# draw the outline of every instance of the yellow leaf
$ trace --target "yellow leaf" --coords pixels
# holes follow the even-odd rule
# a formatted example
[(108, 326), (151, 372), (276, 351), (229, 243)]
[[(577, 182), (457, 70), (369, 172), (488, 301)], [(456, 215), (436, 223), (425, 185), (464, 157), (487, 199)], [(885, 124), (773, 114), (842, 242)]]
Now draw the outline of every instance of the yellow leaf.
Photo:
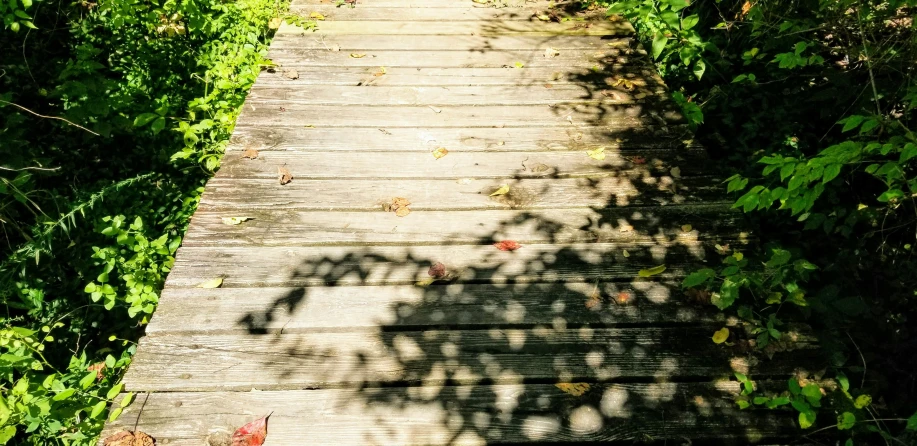
[(592, 158), (600, 161), (605, 159), (606, 157), (605, 151), (605, 147), (600, 147), (593, 150), (590, 150), (586, 152), (588, 156)]
[(254, 218), (252, 217), (223, 217), (222, 220), (223, 224), (230, 225), (238, 225), (246, 221), (251, 220)]
[(713, 342), (717, 344), (721, 344), (725, 342), (729, 337), (730, 333), (728, 328), (724, 327), (713, 334), (712, 338)]
[(220, 288), (223, 282), (223, 278), (216, 278), (201, 283), (196, 286), (199, 288)]
[(675, 178), (680, 178), (681, 176), (680, 168), (678, 167), (672, 167), (674, 168), (670, 169), (671, 176)]
[(735, 251), (732, 257), (735, 258), (736, 261), (740, 261), (743, 260), (744, 256), (741, 252)]
[(638, 273), (639, 277), (649, 277), (657, 275), (665, 271), (667, 266), (661, 265), (656, 267), (640, 270)]
[(492, 197), (493, 196), (503, 195), (507, 194), (510, 190), (510, 187), (506, 184), (502, 184), (499, 188), (489, 195)]
[(362, 58), (366, 56), (366, 54), (364, 53), (351, 53), (350, 56), (352, 58)]
[(311, 18), (321, 21), (325, 20), (325, 16), (322, 14), (317, 12), (313, 12), (310, 14), (310, 18)]
[(268, 25), (270, 29), (278, 29), (282, 23), (283, 19), (280, 17), (275, 17), (270, 20)]
[(536, 16), (539, 20), (543, 21), (547, 21), (546, 22), (551, 20), (550, 16), (549, 16), (545, 14), (537, 14)]
[(430, 277), (419, 281), (415, 283), (415, 286), (421, 287), (425, 287), (430, 285), (436, 281), (436, 278)]
[(449, 152), (446, 148), (442, 147), (438, 147), (440, 148), (435, 149), (432, 153), (435, 159), (439, 159), (447, 155)]
[(558, 383), (554, 385), (562, 391), (568, 394), (575, 396), (580, 396), (586, 393), (590, 389), (590, 385), (587, 383)]
[(862, 210), (868, 208), (868, 205), (866, 205), (861, 203), (859, 204), (858, 205), (857, 210)]
[(630, 254), (627, 250), (623, 250), (623, 252), (622, 253), (625, 258), (627, 258), (631, 255)]
[(684, 225), (681, 228), (683, 232), (690, 232), (692, 229), (692, 225), (688, 224)]
[(515, 68), (522, 68), (524, 67), (524, 63), (520, 61), (516, 61), (514, 64)]

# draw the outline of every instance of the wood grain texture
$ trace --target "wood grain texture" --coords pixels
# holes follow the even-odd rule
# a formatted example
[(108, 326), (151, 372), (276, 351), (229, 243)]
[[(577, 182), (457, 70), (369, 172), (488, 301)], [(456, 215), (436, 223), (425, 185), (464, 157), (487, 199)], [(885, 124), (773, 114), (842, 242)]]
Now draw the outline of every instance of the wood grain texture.
[[(525, 244), (611, 242), (619, 243), (654, 242), (664, 244), (682, 241), (729, 239), (747, 240), (751, 237), (743, 231), (744, 219), (739, 213), (727, 210), (728, 204), (719, 205), (675, 206), (660, 208), (593, 209), (585, 208), (558, 210), (424, 211), (412, 212), (409, 218), (395, 220), (387, 218), (369, 218), (362, 212), (293, 211), (280, 209), (263, 209), (259, 210), (202, 206), (195, 214), (182, 246), (284, 246), (438, 244), (465, 244), (486, 243), (506, 239)], [(222, 219), (243, 216), (252, 219), (238, 225), (226, 225)]]
[[(292, 172), (293, 181), (281, 187), (277, 178), (252, 179), (214, 177), (200, 200), (202, 204), (245, 209), (266, 209), (280, 207), (291, 210), (359, 211), (373, 211), (379, 214), (365, 217), (401, 219), (383, 212), (383, 204), (392, 201), (393, 197), (403, 197), (411, 201), (411, 211), (442, 210), (549, 209), (563, 209), (587, 207), (616, 207), (646, 205), (697, 204), (708, 202), (724, 203), (731, 201), (725, 197), (718, 179), (707, 177), (693, 177), (674, 179), (668, 176), (633, 179), (603, 175), (596, 178), (494, 179), (421, 180), (417, 179), (341, 180), (313, 180), (300, 177), (298, 172)], [(504, 184), (510, 187), (509, 194), (490, 196)]]
[[(512, 326), (553, 325), (560, 318), (575, 324), (602, 327), (641, 324), (702, 324), (725, 323), (725, 316), (711, 307), (692, 304), (677, 289), (678, 283), (669, 283), (641, 291), (622, 283), (566, 283), (562, 284), (534, 284), (517, 289), (483, 284), (437, 284), (426, 287), (410, 286), (357, 286), (199, 289), (171, 288), (164, 291), (156, 312), (146, 330), (147, 336), (206, 334), (285, 334), (319, 332), (375, 332), (381, 329), (432, 329), (446, 327), (465, 329), (484, 329)], [(627, 293), (628, 300), (617, 303), (622, 293)]]
[(271, 42), (271, 50), (292, 49), (315, 49), (348, 51), (357, 50), (375, 51), (392, 50), (457, 51), (482, 53), (487, 52), (516, 51), (528, 51), (538, 48), (550, 47), (561, 51), (587, 49), (626, 48), (637, 48), (637, 42), (630, 37), (598, 36), (528, 36), (521, 35), (493, 36), (468, 35), (464, 36), (424, 36), (421, 40), (411, 36), (383, 35), (277, 35)]
[[(530, 444), (542, 442), (641, 442), (649, 439), (682, 442), (686, 438), (715, 441), (719, 444), (752, 444), (766, 439), (793, 438), (790, 433), (796, 431), (793, 414), (773, 411), (739, 410), (733, 401), (739, 389), (736, 382), (709, 383), (595, 384), (581, 398), (566, 394), (551, 384), (520, 384), (467, 386), (387, 388), (232, 392), (184, 392), (137, 395), (137, 402), (103, 432), (103, 437), (123, 429), (144, 431), (156, 438), (159, 444), (174, 446), (206, 446), (208, 436), (218, 438), (257, 418), (271, 413), (265, 446), (314, 445), (375, 445), (396, 446), (429, 445), (478, 446), (486, 444)], [(777, 388), (785, 382), (758, 381), (764, 388)]]
[(292, 89), (281, 86), (261, 87), (253, 88), (247, 97), (251, 100), (318, 105), (373, 105), (380, 106), (403, 105), (501, 105), (505, 104), (526, 105), (579, 104), (641, 104), (654, 100), (667, 101), (664, 89), (635, 88), (628, 90), (622, 87), (596, 91), (573, 85), (553, 85), (549, 88), (543, 85), (531, 86), (492, 86), (422, 87), (380, 86), (367, 87), (357, 86), (321, 86), (307, 85)]
[(652, 126), (633, 128), (623, 126), (593, 127), (549, 126), (538, 128), (438, 128), (434, 127), (390, 128), (383, 126), (376, 128), (352, 128), (288, 126), (262, 127), (240, 122), (236, 127), (229, 144), (229, 150), (243, 151), (250, 148), (263, 151), (324, 152), (379, 152), (413, 151), (428, 153), (441, 146), (461, 152), (573, 151), (583, 152), (604, 146), (609, 154), (617, 150), (623, 151), (622, 156), (643, 156), (644, 150), (675, 149), (690, 157), (692, 152), (703, 151), (702, 147), (692, 141), (688, 126)]
[[(314, 33), (325, 35), (339, 35), (343, 34), (358, 35), (370, 34), (377, 35), (410, 35), (414, 36), (437, 35), (472, 35), (491, 36), (514, 35), (541, 36), (569, 35), (580, 36), (632, 36), (635, 30), (629, 23), (620, 21), (606, 21), (590, 23), (588, 27), (575, 23), (559, 23), (527, 22), (511, 20), (494, 20), (474, 22), (455, 22), (447, 21), (434, 24), (412, 21), (392, 20), (390, 21), (324, 21)], [(277, 31), (277, 35), (311, 35), (312, 31), (284, 22)]]
[[(353, 8), (330, 5), (311, 5), (297, 4), (290, 7), (289, 12), (308, 19), (313, 13), (323, 14), (324, 21), (400, 21), (431, 22), (450, 21), (454, 22), (500, 20), (533, 21), (540, 20), (534, 15), (552, 12), (558, 17), (574, 21), (579, 20), (605, 20), (605, 11), (601, 8), (581, 13), (567, 11), (557, 8), (552, 8), (549, 2), (540, 1), (528, 3), (521, 8), (497, 8), (479, 5), (463, 5), (456, 3), (448, 7), (430, 8), (413, 8), (401, 6), (378, 6), (371, 4)], [(322, 21), (317, 21), (320, 27)]]
[(334, 332), (283, 334), (209, 335), (184, 334), (151, 336), (142, 340), (125, 377), (125, 391), (210, 391), (285, 390), (331, 388), (359, 388), (363, 386), (396, 383), (434, 387), (457, 381), (461, 384), (489, 383), (500, 384), (537, 381), (559, 382), (602, 382), (648, 378), (664, 381), (703, 377), (728, 377), (735, 369), (760, 378), (789, 375), (801, 364), (813, 364), (813, 344), (802, 334), (785, 334), (794, 337), (794, 350), (785, 352), (771, 360), (745, 349), (714, 344), (709, 338), (715, 327), (566, 328), (561, 316), (553, 325), (517, 329), (393, 331), (382, 329), (376, 333), (354, 332)]
[(637, 277), (640, 270), (664, 265), (668, 268), (655, 279), (680, 279), (690, 270), (703, 264), (707, 246), (702, 242), (688, 239), (669, 242), (633, 243), (530, 244), (512, 252), (502, 252), (491, 244), (467, 245), (270, 247), (181, 247), (174, 267), (165, 284), (172, 287), (195, 287), (204, 282), (219, 277), (223, 278), (223, 287), (298, 287), (303, 286), (413, 284), (429, 278), (428, 269), (434, 262), (442, 262), (452, 273), (454, 281), (464, 283), (511, 283), (625, 281), (645, 287), (653, 287), (652, 280)]
[(303, 126), (352, 128), (357, 127), (388, 128), (423, 127), (450, 127), (454, 128), (483, 127), (536, 127), (568, 125), (573, 129), (589, 126), (639, 127), (649, 125), (666, 125), (683, 123), (683, 119), (672, 103), (639, 105), (587, 104), (544, 106), (519, 106), (501, 105), (479, 106), (446, 106), (431, 108), (427, 106), (388, 106), (384, 107), (360, 106), (310, 105), (253, 99), (246, 101), (239, 119), (258, 126)]
[(646, 53), (641, 50), (606, 48), (584, 50), (569, 50), (559, 51), (555, 57), (546, 56), (546, 50), (551, 47), (545, 46), (532, 49), (494, 52), (494, 51), (475, 52), (451, 51), (425, 51), (421, 50), (401, 51), (387, 50), (359, 53), (321, 49), (280, 48), (271, 50), (268, 56), (273, 62), (284, 66), (301, 65), (319, 67), (360, 67), (427, 68), (446, 67), (519, 69), (524, 68), (589, 69), (618, 64), (635, 64), (635, 61), (645, 62)]
[(277, 178), (277, 166), (284, 166), (301, 178), (320, 179), (398, 178), (402, 179), (515, 178), (568, 178), (613, 176), (639, 181), (646, 177), (670, 176), (673, 169), (681, 177), (702, 175), (710, 172), (710, 165), (700, 151), (646, 150), (630, 155), (605, 149), (605, 160), (597, 160), (588, 156), (586, 150), (575, 152), (465, 152), (460, 149), (441, 146), (450, 152), (438, 160), (429, 152), (365, 152), (357, 148), (347, 152), (303, 152), (275, 151), (259, 153), (257, 159), (242, 158), (243, 151), (230, 151), (224, 156), (219, 178)]

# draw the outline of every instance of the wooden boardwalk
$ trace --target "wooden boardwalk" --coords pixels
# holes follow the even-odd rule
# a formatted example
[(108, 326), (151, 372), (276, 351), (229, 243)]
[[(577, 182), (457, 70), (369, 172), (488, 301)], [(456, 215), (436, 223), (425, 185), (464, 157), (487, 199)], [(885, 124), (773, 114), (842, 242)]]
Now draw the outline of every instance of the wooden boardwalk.
[[(269, 57), (280, 67), (263, 72), (249, 95), (220, 171), (208, 184), (150, 325), (124, 380), (126, 391), (138, 392), (136, 401), (105, 433), (137, 428), (154, 436), (161, 445), (219, 445), (237, 427), (271, 412), (266, 445), (392, 445), (671, 441), (747, 442), (780, 438), (793, 431), (793, 414), (736, 407), (733, 370), (776, 381), (777, 391), (814, 345), (804, 342), (770, 360), (740, 342), (716, 346), (709, 337), (729, 323), (707, 304), (691, 302), (680, 289), (681, 277), (699, 265), (721, 263), (713, 244), (743, 245), (747, 240), (701, 148), (685, 140), (691, 136), (627, 22), (555, 9), (540, 1), (496, 7), (465, 0), (359, 0), (354, 8), (336, 8), (327, 1), (294, 0), (292, 11), (307, 16), (315, 11), (326, 16), (315, 33), (284, 24), (273, 41)], [(389, 205), (400, 196), (410, 202), (408, 215), (398, 216)], [(493, 244), (510, 239), (522, 247), (504, 252)], [(662, 265), (666, 271), (646, 279), (637, 272)], [(541, 21), (532, 14), (551, 14), (572, 19)], [(217, 277), (223, 280), (221, 288), (197, 287)], [(234, 216), (251, 218), (235, 226), (223, 221)], [(604, 147), (604, 160), (586, 154)], [(442, 159), (433, 156), (439, 147), (449, 151)], [(293, 178), (281, 185), (282, 170)]]

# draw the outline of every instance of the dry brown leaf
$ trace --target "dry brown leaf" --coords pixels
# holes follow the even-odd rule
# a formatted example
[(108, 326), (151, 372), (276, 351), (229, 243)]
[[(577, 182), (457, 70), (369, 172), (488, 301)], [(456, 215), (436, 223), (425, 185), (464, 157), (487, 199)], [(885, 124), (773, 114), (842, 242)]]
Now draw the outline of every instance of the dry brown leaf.
[(251, 422), (241, 427), (234, 432), (232, 436), (232, 446), (262, 446), (267, 435), (267, 420), (270, 415), (268, 415), (257, 420)]
[(564, 392), (573, 396), (581, 396), (590, 390), (591, 386), (587, 383), (558, 383), (554, 385)]
[(152, 437), (145, 433), (140, 431), (123, 431), (107, 437), (103, 441), (103, 446), (155, 446), (155, 441)]
[(550, 166), (547, 165), (542, 163), (538, 163), (530, 169), (534, 173), (541, 173), (550, 170)]
[(399, 217), (404, 217), (410, 214), (411, 210), (407, 207), (402, 207), (395, 210), (395, 215)]
[(408, 206), (411, 204), (409, 200), (405, 198), (401, 197), (394, 197), (390, 203), (383, 203), (383, 210), (387, 212), (393, 212), (399, 217), (403, 217), (411, 213), (411, 211)]
[(505, 240), (500, 242), (494, 243), (495, 247), (502, 251), (513, 251), (517, 250), (523, 246), (516, 241), (510, 240)]
[(614, 302), (619, 305), (625, 305), (629, 304), (632, 300), (632, 294), (626, 291), (622, 291), (617, 294), (614, 298)]
[(447, 272), (446, 268), (444, 264), (440, 262), (435, 262), (428, 270), (428, 275), (433, 278), (438, 279), (445, 277)]
[(446, 148), (442, 147), (438, 147), (440, 148), (435, 149), (432, 153), (435, 159), (439, 159), (447, 155), (449, 152)]
[(293, 80), (297, 79), (299, 78), (299, 74), (297, 70), (286, 70), (283, 72), (283, 76), (288, 79)]
[(585, 305), (587, 309), (593, 309), (597, 307), (601, 304), (602, 298), (602, 294), (598, 286), (598, 282), (597, 282), (589, 298), (586, 302)]
[(241, 158), (245, 158), (253, 160), (258, 158), (259, 154), (258, 150), (251, 148), (247, 148), (249, 149), (244, 150), (241, 156)]
[(279, 177), (279, 181), (281, 185), (285, 185), (291, 182), (293, 178), (292, 173), (286, 168), (281, 165), (278, 169)]
[(87, 371), (95, 371), (97, 379), (99, 380), (103, 379), (103, 375), (102, 371), (106, 368), (106, 366), (104, 362), (100, 362), (95, 364), (90, 365), (87, 369)]

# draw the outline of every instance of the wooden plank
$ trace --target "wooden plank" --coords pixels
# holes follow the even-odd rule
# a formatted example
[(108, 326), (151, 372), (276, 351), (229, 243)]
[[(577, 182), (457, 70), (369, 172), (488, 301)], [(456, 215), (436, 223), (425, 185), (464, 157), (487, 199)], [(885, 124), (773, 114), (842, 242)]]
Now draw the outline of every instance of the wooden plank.
[(330, 5), (307, 5), (301, 4), (291, 5), (289, 12), (303, 17), (308, 20), (313, 13), (321, 14), (325, 20), (317, 22), (319, 27), (325, 22), (332, 21), (430, 21), (434, 22), (449, 21), (509, 20), (524, 21), (537, 21), (536, 12), (542, 14), (549, 11), (574, 23), (585, 20), (605, 20), (605, 11), (600, 8), (582, 13), (570, 12), (560, 9), (549, 9), (550, 2), (536, 2), (521, 8), (497, 8), (475, 5), (469, 6), (454, 4), (446, 7), (430, 8), (412, 8), (400, 6), (382, 6), (367, 5), (353, 8)]
[[(655, 78), (649, 67), (618, 65), (602, 67), (602, 71), (597, 72), (590, 69), (575, 69), (571, 67), (562, 69), (555, 67), (543, 68), (421, 68), (387, 67), (385, 76), (375, 76), (380, 70), (380, 66), (368, 67), (339, 67), (332, 69), (288, 62), (283, 68), (262, 71), (255, 85), (280, 85), (291, 88), (302, 85), (383, 86), (450, 87), (455, 86), (535, 86), (571, 84), (594, 90), (602, 90), (610, 88), (623, 77), (630, 79), (656, 79), (652, 85), (663, 85), (661, 81)], [(299, 78), (292, 80), (284, 76), (283, 71), (296, 69)]]
[[(411, 203), (411, 211), (442, 210), (539, 209), (563, 209), (589, 207), (601, 208), (646, 205), (721, 203), (732, 202), (724, 195), (718, 179), (706, 177), (691, 177), (675, 180), (667, 176), (636, 179), (617, 177), (498, 180), (491, 179), (425, 180), (414, 179), (392, 180), (313, 180), (297, 177), (298, 172), (291, 172), (295, 179), (282, 187), (277, 179), (230, 179), (218, 177), (211, 179), (201, 200), (201, 204), (254, 210), (281, 207), (288, 210), (360, 211), (379, 212), (377, 218), (401, 220), (393, 214), (383, 214), (382, 205), (396, 197), (406, 197)], [(490, 197), (503, 183), (510, 187), (509, 193)]]
[[(685, 240), (672, 243), (527, 244), (515, 252), (503, 252), (490, 244), (472, 245), (360, 246), (280, 247), (182, 247), (167, 281), (167, 287), (195, 287), (204, 282), (218, 277), (223, 278), (223, 287), (290, 287), (340, 285), (409, 285), (429, 279), (428, 270), (434, 262), (443, 262), (456, 282), (487, 283), (504, 283), (628, 281), (641, 286), (652, 287), (646, 279), (638, 278), (638, 271), (664, 264), (668, 268), (655, 279), (676, 279), (703, 264), (708, 246), (702, 242)], [(737, 246), (740, 241), (722, 240)]]
[[(727, 210), (728, 205), (724, 205), (676, 206), (660, 208), (594, 209), (589, 208), (531, 211), (507, 210), (473, 211), (439, 211), (413, 212), (409, 218), (395, 220), (387, 218), (368, 218), (365, 212), (299, 212), (277, 209), (241, 210), (237, 207), (223, 208), (201, 206), (194, 216), (182, 246), (280, 246), (434, 244), (471, 244), (508, 238), (524, 244), (609, 242), (622, 243), (647, 242), (668, 243), (721, 238), (747, 240), (751, 237), (743, 230), (744, 219), (741, 214)], [(252, 218), (241, 225), (225, 225), (222, 219), (241, 216)], [(685, 225), (692, 226), (686, 232)]]
[(403, 105), (502, 105), (506, 104), (521, 105), (584, 104), (641, 104), (651, 100), (668, 101), (666, 91), (662, 88), (648, 88), (592, 90), (582, 86), (548, 84), (550, 88), (544, 85), (530, 86), (491, 86), (421, 87), (385, 86), (324, 86), (304, 85), (295, 87), (278, 85), (274, 86), (257, 86), (249, 91), (248, 100), (323, 105), (371, 105), (380, 106)]
[[(521, 384), (466, 386), (347, 389), (193, 393), (187, 392), (138, 395), (134, 404), (125, 410), (117, 421), (108, 425), (102, 438), (123, 429), (147, 432), (161, 444), (172, 446), (192, 446), (224, 444), (206, 439), (226, 438), (239, 427), (271, 412), (265, 446), (296, 445), (377, 445), (396, 446), (429, 445), (476, 446), (487, 444), (550, 444), (578, 442), (634, 442), (673, 440), (673, 444), (681, 444), (685, 439), (712, 440), (717, 444), (752, 444), (766, 439), (799, 437), (793, 414), (788, 412), (739, 410), (733, 401), (740, 388), (734, 381), (713, 383), (596, 384), (582, 397), (572, 397), (550, 384)], [(781, 383), (759, 381), (759, 385), (777, 389)]]
[(497, 52), (549, 47), (562, 51), (586, 49), (592, 50), (610, 48), (634, 48), (639, 45), (630, 37), (589, 36), (529, 36), (519, 35), (497, 36), (464, 35), (442, 36), (425, 36), (422, 40), (411, 36), (385, 35), (307, 35), (277, 35), (272, 39), (270, 49), (316, 49), (331, 50), (338, 49), (349, 53), (354, 50), (369, 51), (400, 50), (452, 51)]
[(607, 152), (622, 151), (624, 156), (642, 156), (652, 150), (675, 149), (684, 152), (686, 156), (704, 148), (690, 140), (690, 130), (686, 125), (660, 126), (649, 126), (641, 128), (630, 128), (623, 126), (593, 127), (549, 126), (538, 128), (437, 128), (433, 127), (415, 128), (350, 128), (287, 126), (261, 127), (239, 121), (230, 140), (229, 151), (252, 148), (264, 152), (284, 151), (307, 152), (317, 151), (328, 152), (414, 151), (428, 153), (438, 147), (444, 147), (461, 152), (568, 151), (580, 152), (604, 146)]
[(682, 116), (670, 102), (654, 107), (639, 105), (620, 105), (562, 104), (554, 106), (444, 106), (431, 108), (427, 106), (354, 106), (312, 105), (254, 100), (247, 100), (238, 119), (257, 126), (304, 126), (353, 128), (358, 127), (386, 128), (423, 127), (535, 127), (568, 125), (572, 128), (587, 126), (633, 126), (679, 124), (683, 122)]
[[(495, 4), (492, 5), (476, 3), (471, 0), (358, 0), (353, 8), (372, 8), (389, 7), (412, 8), (437, 8), (460, 7), (475, 7), (495, 9), (510, 8), (517, 8), (529, 6), (536, 6), (552, 2), (541, 0), (502, 0), (499, 5)], [(309, 6), (332, 5), (337, 6), (335, 1), (331, 0), (293, 0), (290, 6)], [(341, 5), (342, 8), (349, 8), (350, 6)]]
[(381, 152), (365, 152), (359, 148), (349, 152), (311, 152), (267, 151), (259, 154), (257, 159), (242, 158), (242, 151), (227, 152), (218, 175), (222, 178), (275, 179), (278, 172), (277, 166), (284, 166), (302, 178), (319, 179), (396, 178), (406, 179), (511, 178), (594, 178), (608, 176), (628, 178), (635, 182), (645, 177), (671, 175), (672, 168), (683, 177), (707, 173), (711, 169), (709, 164), (699, 151), (647, 150), (631, 155), (605, 149), (605, 160), (592, 159), (585, 151), (521, 152), (465, 152), (460, 149), (451, 149), (445, 157), (437, 160), (431, 153), (391, 151)]
[(525, 67), (535, 68), (552, 67), (556, 69), (600, 69), (605, 66), (619, 64), (646, 67), (647, 57), (644, 51), (640, 50), (605, 48), (586, 50), (566, 50), (553, 57), (545, 56), (549, 47), (545, 45), (524, 50), (472, 52), (456, 51), (374, 51), (357, 53), (344, 51), (331, 51), (324, 49), (272, 49), (268, 55), (271, 61), (283, 65), (305, 65), (317, 67), (380, 67), (426, 68), (445, 67), (478, 68), (498, 68), (517, 69)]
[(330, 332), (269, 335), (259, 334), (231, 335), (164, 335), (143, 338), (124, 378), (125, 391), (140, 392), (283, 390), (330, 388), (356, 388), (368, 385), (409, 385), (442, 386), (454, 378), (461, 384), (489, 383), (502, 384), (537, 381), (597, 382), (641, 380), (647, 378), (663, 381), (708, 377), (728, 377), (737, 369), (760, 379), (771, 376), (788, 376), (801, 364), (816, 364), (812, 357), (817, 346), (802, 334), (785, 333), (786, 338), (794, 337), (794, 350), (782, 352), (770, 360), (762, 360), (750, 348), (720, 346), (710, 341), (713, 326), (614, 328), (565, 328), (564, 316), (558, 316), (556, 324), (531, 328), (497, 328), (486, 330), (460, 330), (390, 331), (382, 327), (376, 333), (354, 332)]
[[(209, 289), (168, 288), (163, 291), (159, 305), (146, 331), (146, 336), (206, 334), (215, 335), (264, 333), (283, 334), (322, 332), (375, 332), (384, 326), (387, 330), (449, 327), (465, 329), (483, 329), (511, 325), (552, 325), (559, 316), (575, 324), (596, 327), (609, 327), (639, 324), (725, 324), (725, 316), (711, 307), (689, 304), (676, 290), (679, 283), (667, 283), (638, 292), (627, 284), (615, 283), (568, 283), (564, 284), (534, 284), (515, 290), (500, 286), (481, 284), (414, 286), (346, 286), (291, 288), (231, 288)], [(628, 300), (618, 304), (621, 293), (626, 293)], [(590, 299), (597, 292), (599, 300)]]
[(322, 22), (316, 30), (309, 30), (284, 22), (277, 31), (277, 35), (301, 35), (306, 34), (339, 35), (343, 34), (358, 35), (412, 35), (416, 36), (437, 35), (474, 35), (489, 36), (512, 35), (544, 36), (565, 35), (609, 36), (630, 36), (634, 34), (634, 29), (628, 22), (620, 21), (590, 22), (588, 28), (578, 23), (561, 23), (529, 22), (509, 20), (495, 20), (476, 22), (459, 22), (445, 21), (434, 24), (412, 21), (330, 21)]

